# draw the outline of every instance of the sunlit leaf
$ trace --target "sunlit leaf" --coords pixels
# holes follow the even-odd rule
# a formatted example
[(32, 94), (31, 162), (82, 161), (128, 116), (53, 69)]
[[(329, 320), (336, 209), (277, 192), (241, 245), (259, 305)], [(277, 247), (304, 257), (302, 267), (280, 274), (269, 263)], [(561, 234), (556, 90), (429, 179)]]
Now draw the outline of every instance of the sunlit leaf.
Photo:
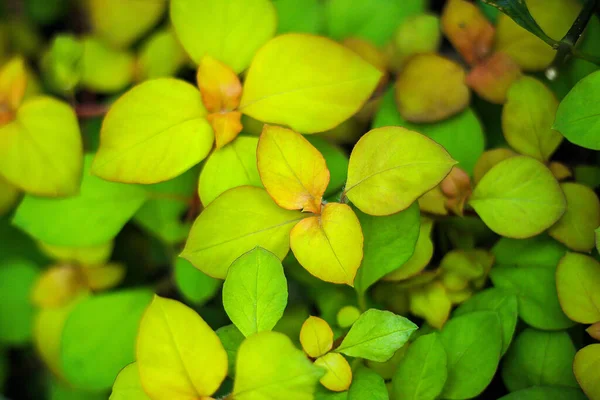
[(128, 365), (120, 371), (113, 385), (112, 392), (109, 400), (150, 400), (150, 398), (144, 391), (141, 384), (139, 370), (137, 363), (135, 362)]
[[(80, 68), (81, 72), (80, 83), (82, 87), (101, 93), (114, 93), (124, 89), (133, 81), (135, 69), (135, 60), (133, 55), (124, 50), (116, 50), (103, 42), (93, 37), (87, 37), (82, 42), (83, 49)], [(131, 0), (125, 0), (125, 2), (131, 2)]]
[(326, 373), (320, 380), (320, 383), (328, 389), (337, 392), (348, 390), (352, 381), (352, 370), (346, 359), (340, 353), (331, 352), (316, 359), (314, 365), (325, 369)]
[(556, 276), (556, 285), (561, 306), (567, 316), (571, 319), (578, 322), (591, 324), (600, 321), (600, 293), (597, 289), (600, 284), (600, 263), (591, 257), (582, 254), (574, 253), (567, 253), (561, 260), (557, 267)]
[(590, 400), (600, 398), (600, 386), (597, 375), (597, 372), (600, 368), (600, 344), (590, 344), (579, 351), (575, 356), (573, 366), (573, 370), (579, 384)]
[(431, 238), (431, 234), (433, 227), (433, 220), (422, 216), (421, 219), (419, 234), (412, 256), (401, 266), (392, 272), (385, 276), (385, 280), (394, 281), (398, 281), (407, 279), (421, 272), (429, 263), (433, 255), (433, 242)]
[(310, 357), (315, 358), (319, 357), (327, 353), (332, 348), (334, 335), (332, 329), (326, 321), (318, 317), (310, 316), (303, 324), (300, 333), (300, 341), (303, 349)]

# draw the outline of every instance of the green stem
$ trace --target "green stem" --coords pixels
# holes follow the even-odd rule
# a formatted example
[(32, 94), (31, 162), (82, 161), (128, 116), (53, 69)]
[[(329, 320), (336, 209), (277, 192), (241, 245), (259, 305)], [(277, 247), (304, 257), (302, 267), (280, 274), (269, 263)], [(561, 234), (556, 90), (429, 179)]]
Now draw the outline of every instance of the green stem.
[(357, 298), (358, 306), (361, 312), (365, 312), (367, 309), (366, 297), (364, 292), (357, 292)]

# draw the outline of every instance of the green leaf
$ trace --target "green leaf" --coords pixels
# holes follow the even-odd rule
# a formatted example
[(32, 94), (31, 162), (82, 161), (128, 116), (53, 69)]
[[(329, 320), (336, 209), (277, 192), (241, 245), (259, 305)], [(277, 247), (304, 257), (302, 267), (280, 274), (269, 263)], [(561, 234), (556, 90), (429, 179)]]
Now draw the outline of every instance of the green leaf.
[(153, 79), (163, 77), (173, 76), (187, 62), (187, 56), (172, 29), (164, 29), (158, 31), (148, 38), (143, 44), (140, 50), (138, 67), (141, 78), (146, 79)]
[(175, 262), (175, 269), (174, 271), (175, 283), (178, 289), (183, 295), (187, 301), (199, 306), (202, 305), (215, 296), (221, 285), (222, 281), (211, 277), (196, 268), (188, 261), (182, 258), (177, 258)]
[(600, 87), (600, 70), (589, 75), (577, 83), (562, 101), (559, 106), (557, 111), (556, 118), (553, 128), (560, 132), (571, 142), (580, 146), (594, 150), (600, 150), (600, 116), (595, 106), (597, 99), (597, 94)]
[(495, 257), (495, 263), (499, 266), (528, 267), (547, 267), (553, 270), (558, 264), (560, 260), (565, 254), (567, 250), (564, 246), (546, 235), (540, 235), (527, 239), (520, 239), (502, 238), (492, 247), (492, 252)]
[(449, 320), (442, 330), (440, 336), (448, 357), (448, 378), (441, 397), (447, 399), (465, 399), (477, 396), (489, 385), (496, 371), (500, 357), (502, 346), (502, 330), (500, 320), (495, 312), (482, 311), (471, 313)]
[(448, 373), (447, 364), (447, 355), (438, 333), (434, 332), (420, 337), (409, 346), (407, 352), (400, 362), (392, 380), (394, 397), (398, 399), (417, 400), (435, 400), (441, 393), (446, 382)]
[(297, 0), (276, 0), (273, 3), (277, 11), (278, 20), (277, 29), (278, 34), (290, 33), (293, 32), (319, 34), (323, 31), (324, 27), (325, 8), (323, 3), (318, 0), (303, 0), (302, 7), (298, 7)]
[(216, 332), (224, 348), (227, 353), (228, 361), (228, 373), (230, 377), (235, 377), (235, 365), (237, 357), (237, 352), (245, 337), (234, 324), (221, 327)]
[(503, 334), (501, 355), (504, 355), (508, 349), (512, 340), (518, 320), (518, 302), (517, 297), (514, 293), (498, 288), (490, 288), (478, 293), (469, 299), (454, 311), (454, 316), (456, 317), (473, 312), (482, 311), (491, 311), (496, 312), (500, 320)]
[(44, 198), (27, 195), (20, 204), (13, 219), (13, 223), (35, 238), (47, 244), (59, 246), (90, 246), (104, 244), (114, 238), (126, 223), (136, 212), (146, 200), (146, 194), (143, 188), (137, 186), (108, 182), (91, 174), (90, 169), (93, 155), (88, 155), (85, 159), (84, 174), (79, 194), (75, 196), (66, 198)]
[(405, 280), (414, 276), (421, 272), (429, 263), (433, 255), (434, 249), (433, 242), (431, 238), (431, 234), (433, 227), (433, 220), (427, 217), (421, 216), (419, 233), (413, 254), (406, 262), (386, 276), (385, 280), (394, 281), (398, 281)]
[(136, 362), (135, 362), (128, 365), (120, 371), (113, 385), (112, 392), (109, 400), (150, 400), (150, 398), (144, 391), (141, 384), (138, 366)]
[(53, 40), (51, 46), (47, 53), (43, 56), (41, 65), (43, 76), (54, 90), (63, 93), (73, 90), (80, 80), (82, 69), (81, 64), (84, 48), (82, 43), (75, 36), (68, 34), (59, 34)]
[(537, 235), (554, 224), (564, 214), (566, 207), (566, 201), (558, 183), (550, 171), (541, 163), (535, 159), (523, 156), (516, 156), (504, 160), (497, 164), (488, 171), (475, 188), (469, 202), (489, 228), (503, 236), (515, 238), (525, 238)]
[(596, 166), (586, 165), (580, 165), (573, 168), (576, 181), (594, 189), (600, 186), (600, 167)]
[(30, 300), (30, 293), (39, 275), (39, 270), (36, 265), (29, 261), (22, 259), (8, 259), (2, 261), (0, 268), (0, 293), (2, 293), (2, 300), (0, 303), (0, 343), (11, 345), (24, 345), (31, 339), (34, 313), (34, 307)]
[(274, 35), (277, 23), (277, 17), (275, 8), (269, 0), (232, 0), (228, 1), (216, 0), (172, 0), (170, 8), (171, 21), (181, 43), (194, 62), (198, 65), (204, 55), (208, 55), (228, 65), (238, 74), (246, 69), (258, 49)]
[(43, 265), (49, 262), (49, 258), (41, 252), (38, 246), (31, 237), (21, 231), (11, 224), (8, 216), (6, 217), (0, 217), (0, 262), (17, 258), (31, 261), (38, 265)]
[(353, 373), (352, 383), (348, 392), (348, 400), (360, 400), (364, 399), (375, 400), (389, 400), (389, 397), (385, 382), (379, 374), (372, 370), (366, 367), (361, 367)]
[(600, 292), (598, 289), (600, 286), (600, 263), (592, 257), (577, 253), (568, 253), (561, 259), (556, 271), (556, 286), (561, 307), (569, 318), (580, 323), (592, 324), (596, 322), (600, 321)]
[(563, 386), (578, 387), (572, 368), (573, 360), (576, 350), (567, 332), (545, 332), (527, 328), (515, 340), (504, 360), (502, 371), (502, 377), (505, 384), (510, 391), (515, 391), (535, 386)]
[(306, 357), (303, 352), (294, 347), (290, 339), (281, 333), (273, 332), (260, 332), (249, 337), (243, 342), (238, 351), (233, 397), (240, 400), (266, 400), (276, 398), (295, 400), (313, 400), (315, 388), (319, 380), (324, 375), (324, 370), (313, 365)]
[(579, 390), (572, 388), (564, 387), (542, 386), (536, 386), (511, 393), (500, 398), (499, 400), (563, 400), (567, 399), (572, 400), (587, 400), (587, 397)]
[(228, 190), (211, 203), (198, 217), (193, 226), (181, 256), (187, 259), (195, 266), (207, 274), (216, 278), (225, 279), (229, 267), (233, 261), (243, 254), (258, 246), (262, 247), (272, 252), (281, 259), (289, 252), (289, 234), (294, 225), (303, 218), (303, 214), (296, 211), (285, 210), (277, 206), (264, 189), (247, 186), (243, 186)]
[(481, 123), (472, 108), (468, 108), (457, 115), (436, 123), (423, 123), (419, 124), (406, 121), (400, 114), (396, 105), (393, 87), (385, 93), (379, 109), (373, 120), (373, 129), (385, 126), (400, 126), (423, 134), (443, 146), (454, 159), (458, 161), (457, 166), (466, 171), (469, 175), (473, 174), (474, 166), (484, 150), (485, 138)]
[(92, 91), (110, 94), (123, 90), (134, 81), (135, 65), (136, 60), (133, 55), (126, 51), (114, 49), (105, 43), (93, 37), (88, 37), (83, 40), (83, 51), (81, 61), (81, 75), (80, 82), (81, 86)]
[(584, 391), (590, 399), (594, 400), (600, 398), (600, 387), (597, 373), (600, 367), (600, 344), (597, 343), (589, 345), (578, 351), (573, 364), (573, 369), (577, 380)]
[(407, 209), (398, 213), (381, 217), (373, 216), (357, 211), (358, 216), (364, 237), (364, 253), (362, 262), (355, 279), (354, 284), (357, 291), (362, 294), (372, 285), (384, 276), (400, 267), (413, 255), (419, 235), (420, 217), (418, 204), (416, 202)]
[(64, 327), (60, 356), (62, 369), (67, 380), (73, 385), (79, 388), (89, 390), (98, 390), (110, 388), (121, 369), (135, 360), (135, 344), (139, 323), (144, 311), (152, 299), (152, 292), (140, 289), (115, 292), (89, 297), (78, 303), (68, 317)]
[(347, 155), (342, 149), (335, 145), (318, 136), (312, 135), (308, 135), (304, 137), (324, 156), (326, 162), (327, 168), (330, 172), (330, 180), (324, 195), (326, 197), (334, 194), (342, 188), (346, 181), (349, 161)]
[(74, 388), (56, 378), (51, 378), (48, 390), (48, 396), (49, 400), (106, 400), (106, 391), (88, 391)]
[(200, 92), (197, 88), (186, 82), (170, 78), (161, 78), (144, 82), (127, 92), (114, 103), (104, 120), (101, 135), (101, 144), (93, 164), (93, 173), (107, 180), (131, 183), (156, 183), (171, 179), (181, 174), (204, 159), (212, 148), (214, 137), (212, 128), (205, 118), (206, 113)]
[(228, 270), (226, 279), (223, 288), (223, 305), (228, 316), (236, 326), (246, 337), (258, 332), (272, 330), (282, 316), (287, 304), (287, 282), (281, 262), (278, 257), (263, 248), (257, 247), (241, 256), (232, 263)]
[(417, 325), (405, 318), (388, 311), (383, 311), (375, 309), (369, 309), (363, 313), (359, 319), (355, 322), (336, 351), (352, 357), (358, 357), (380, 362), (384, 362), (390, 359), (396, 351), (406, 343), (413, 332), (418, 329)]

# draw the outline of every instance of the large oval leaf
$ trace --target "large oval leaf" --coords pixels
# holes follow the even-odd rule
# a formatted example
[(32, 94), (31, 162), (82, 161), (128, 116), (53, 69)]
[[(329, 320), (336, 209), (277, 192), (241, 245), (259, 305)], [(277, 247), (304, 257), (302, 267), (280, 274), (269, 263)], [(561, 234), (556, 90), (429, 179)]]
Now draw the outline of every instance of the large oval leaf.
[(556, 271), (556, 286), (561, 307), (569, 318), (580, 323), (592, 324), (596, 322), (600, 321), (600, 289), (600, 263), (593, 258), (582, 254), (574, 253), (568, 253), (561, 259)]
[(286, 34), (274, 38), (259, 50), (252, 62), (245, 83), (240, 109), (244, 113), (256, 119), (266, 122), (287, 125), (298, 132), (307, 133), (322, 132), (333, 128), (349, 118), (358, 111), (369, 97), (381, 78), (381, 72), (352, 51), (326, 38), (302, 34)]
[(361, 138), (355, 146), (350, 158), (348, 177), (345, 192), (349, 199), (362, 211), (371, 215), (389, 215), (408, 208), (416, 199), (440, 183), (456, 163), (440, 145), (420, 134), (400, 127), (385, 127), (371, 130)]

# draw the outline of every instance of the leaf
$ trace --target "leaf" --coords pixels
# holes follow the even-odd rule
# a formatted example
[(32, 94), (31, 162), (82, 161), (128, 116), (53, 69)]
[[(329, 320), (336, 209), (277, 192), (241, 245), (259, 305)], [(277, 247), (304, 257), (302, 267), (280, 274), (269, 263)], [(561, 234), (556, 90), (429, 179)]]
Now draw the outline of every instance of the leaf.
[(110, 388), (119, 372), (124, 366), (135, 360), (135, 343), (139, 322), (146, 307), (151, 299), (151, 292), (143, 289), (116, 292), (88, 297), (77, 304), (69, 315), (64, 326), (60, 354), (61, 368), (68, 382), (79, 388), (89, 390), (101, 390)]
[(495, 149), (488, 150), (481, 154), (481, 157), (477, 161), (474, 168), (473, 176), (475, 185), (481, 180), (490, 169), (500, 162), (506, 159), (518, 155), (513, 151), (506, 148), (497, 148)]
[(238, 351), (240, 346), (245, 339), (245, 337), (234, 324), (221, 327), (216, 332), (224, 348), (227, 353), (228, 361), (228, 374), (231, 378), (235, 376), (235, 365)]
[(340, 147), (333, 143), (331, 143), (316, 135), (309, 135), (305, 137), (322, 155), (325, 159), (327, 166), (327, 168), (330, 172), (330, 177), (329, 184), (325, 192), (325, 196), (337, 194), (347, 181), (348, 162), (349, 162), (347, 154)]
[(379, 374), (372, 370), (366, 367), (360, 367), (353, 373), (352, 384), (348, 392), (348, 400), (359, 400), (363, 399), (378, 400), (389, 400), (389, 397), (385, 382)]
[(49, 257), (58, 261), (65, 261), (74, 262), (78, 264), (89, 266), (95, 266), (104, 264), (110, 259), (114, 245), (113, 240), (99, 245), (78, 247), (55, 246), (46, 244), (42, 242), (38, 242), (38, 246), (43, 253)]
[(45, 80), (47, 80), (52, 89), (62, 93), (67, 93), (73, 90), (80, 81), (82, 69), (81, 64), (84, 49), (83, 42), (71, 34), (59, 34), (54, 37), (49, 49), (42, 59), (41, 70)]
[(50, 376), (50, 382), (48, 390), (48, 398), (55, 400), (104, 400), (106, 397), (106, 392), (90, 391), (83, 390), (69, 386), (68, 384)]
[(59, 307), (64, 306), (72, 301), (83, 292), (88, 290), (84, 281), (85, 277), (78, 268), (72, 265), (63, 264), (52, 266), (42, 272), (31, 290), (31, 302), (36, 306), (43, 308)]
[(501, 52), (495, 52), (486, 59), (473, 67), (466, 78), (466, 84), (480, 97), (492, 103), (499, 104), (503, 104), (506, 102), (509, 89), (514, 82), (522, 76), (521, 70), (518, 64), (512, 60), (509, 56)]
[(35, 264), (30, 261), (15, 258), (11, 259), (3, 260), (0, 270), (0, 291), (2, 294), (2, 300), (0, 303), (0, 343), (10, 345), (21, 346), (27, 344), (31, 339), (34, 314), (34, 307), (30, 300), (30, 293), (39, 275), (39, 270)]
[(212, 395), (219, 387), (227, 374), (227, 355), (218, 337), (203, 319), (191, 309), (181, 303), (155, 295), (150, 305), (146, 310), (139, 325), (136, 353), (141, 382), (146, 393), (153, 399), (158, 400), (178, 398), (190, 400)]
[(372, 285), (387, 274), (404, 266), (411, 259), (418, 245), (420, 221), (418, 204), (414, 203), (404, 211), (388, 216), (381, 217), (371, 216), (358, 211), (357, 213), (364, 237), (364, 254), (361, 266), (358, 271), (354, 283), (356, 290), (360, 293), (364, 293)]
[(401, 71), (407, 61), (412, 55), (427, 53), (436, 53), (439, 49), (442, 38), (442, 33), (440, 27), (440, 17), (436, 15), (428, 13), (421, 13), (409, 17), (403, 20), (398, 26), (392, 41), (393, 52), (390, 58), (389, 63), (392, 70), (397, 71)]
[(289, 251), (289, 234), (295, 224), (303, 218), (300, 212), (285, 210), (275, 204), (264, 189), (247, 186), (243, 186), (226, 191), (221, 195), (206, 208), (195, 221), (181, 256), (191, 262), (194, 266), (210, 276), (221, 279), (225, 279), (229, 267), (233, 261), (243, 254), (258, 246), (270, 251), (282, 260)]
[[(18, 109), (25, 97), (28, 81), (27, 73), (24, 59), (18, 56), (14, 57), (4, 64), (0, 70), (0, 99), (10, 109), (7, 111), (14, 111)], [(2, 110), (3, 118), (7, 110)]]
[(263, 187), (257, 167), (257, 154), (258, 138), (245, 136), (238, 136), (234, 141), (223, 147), (212, 152), (204, 164), (200, 177), (198, 190), (202, 204), (206, 207), (216, 198), (221, 194), (229, 189), (240, 186), (248, 185), (258, 187)]
[(516, 156), (504, 160), (492, 167), (475, 188), (469, 202), (489, 228), (503, 236), (515, 238), (527, 238), (540, 233), (554, 224), (564, 214), (566, 207), (565, 198), (556, 180), (548, 169), (538, 161), (532, 158), (521, 156)]
[(533, 387), (517, 391), (501, 397), (499, 400), (562, 400), (566, 399), (575, 400), (588, 400), (580, 390), (572, 388), (566, 387), (542, 386)]
[(221, 287), (222, 281), (211, 277), (196, 268), (188, 261), (182, 258), (177, 258), (175, 262), (175, 268), (174, 273), (175, 283), (178, 289), (183, 295), (185, 299), (195, 305), (202, 305), (215, 296)]
[(303, 219), (290, 231), (290, 246), (296, 258), (303, 267), (314, 276), (327, 282), (346, 284), (352, 286), (363, 256), (363, 236), (358, 218), (349, 205), (337, 203), (328, 203), (322, 209), (321, 215)]
[(600, 201), (592, 189), (586, 186), (576, 183), (569, 182), (560, 184), (567, 201), (567, 208), (564, 214), (548, 231), (549, 235), (574, 251), (590, 252), (595, 246), (594, 231), (600, 224)]
[(104, 119), (101, 135), (101, 143), (93, 165), (93, 173), (106, 180), (133, 183), (156, 183), (171, 179), (181, 174), (205, 158), (212, 148), (214, 136), (210, 125), (206, 119), (206, 111), (199, 91), (188, 83), (170, 78), (162, 78), (142, 83), (126, 93), (115, 102)]
[(600, 386), (598, 382), (597, 372), (600, 368), (600, 344), (590, 344), (576, 353), (573, 365), (573, 370), (579, 384), (583, 390), (590, 399), (595, 399), (600, 398)]
[(392, 381), (392, 392), (396, 398), (400, 399), (415, 400), (435, 400), (441, 393), (444, 387), (447, 377), (448, 372), (447, 367), (447, 355), (438, 333), (434, 333), (436, 332), (419, 337), (409, 346), (405, 356), (401, 359)]
[(292, 210), (297, 209), (320, 214), (322, 197), (329, 183), (330, 174), (324, 158), (318, 150), (313, 146), (301, 135), (291, 130), (275, 126), (266, 125), (263, 130), (258, 144), (257, 153), (258, 170), (263, 184), (270, 195), (280, 207)]
[[(470, 92), (465, 83), (466, 74), (463, 68), (455, 62), (433, 53), (427, 54), (417, 54), (409, 60), (398, 77), (395, 86), (396, 103), (401, 116), (409, 122), (435, 122), (443, 120), (457, 114), (462, 111), (468, 106), (470, 98)], [(443, 98), (438, 97), (441, 90), (448, 95)]]
[(476, 397), (489, 385), (496, 371), (500, 357), (502, 345), (502, 332), (499, 318), (495, 312), (482, 311), (468, 314), (449, 320), (439, 336), (447, 354), (448, 377), (442, 393), (442, 398), (451, 399), (462, 399)]
[(563, 386), (578, 387), (572, 369), (572, 361), (575, 354), (575, 348), (567, 332), (541, 332), (527, 327), (516, 339), (513, 345), (505, 357), (502, 370), (502, 377), (505, 384), (510, 391), (514, 391), (536, 386)]
[(92, 154), (85, 157), (84, 173), (79, 194), (73, 197), (57, 199), (53, 198), (44, 198), (27, 195), (20, 204), (13, 219), (14, 224), (35, 238), (47, 244), (59, 246), (92, 246), (104, 244), (114, 238), (126, 223), (142, 205), (146, 199), (146, 194), (142, 188), (137, 186), (108, 182), (91, 174)]
[(281, 34), (294, 32), (318, 34), (322, 32), (324, 28), (324, 12), (325, 6), (318, 0), (305, 0), (302, 4), (301, 8), (297, 7), (297, 0), (278, 0), (273, 2), (277, 12), (277, 33)]
[(419, 235), (412, 256), (402, 265), (387, 275), (384, 280), (391, 281), (399, 281), (407, 279), (416, 275), (422, 271), (429, 263), (433, 255), (434, 250), (431, 235), (433, 227), (433, 220), (423, 216), (420, 219), (420, 224)]
[(117, 377), (113, 385), (112, 392), (109, 400), (150, 400), (150, 398), (144, 391), (141, 385), (138, 364), (134, 362), (123, 368)]
[(122, 282), (126, 272), (124, 265), (116, 263), (110, 263), (101, 266), (81, 267), (81, 272), (88, 288), (94, 291), (100, 291), (110, 289), (116, 286)]
[(49, 97), (36, 97), (26, 101), (18, 110), (15, 120), (0, 127), (0, 173), (6, 180), (24, 191), (41, 196), (63, 196), (76, 194), (80, 184), (82, 164), (82, 146), (79, 128), (75, 113), (67, 104)]
[(272, 330), (282, 316), (287, 304), (287, 282), (281, 262), (274, 254), (262, 248), (258, 247), (241, 256), (232, 263), (228, 270), (226, 279), (223, 288), (223, 305), (228, 316), (236, 326), (246, 337), (258, 332)]
[(157, 31), (146, 39), (142, 45), (138, 54), (138, 65), (140, 78), (144, 80), (166, 77), (176, 75), (177, 71), (187, 62), (187, 56), (172, 29), (163, 29)]
[(0, 215), (3, 215), (9, 212), (17, 202), (19, 199), (20, 193), (17, 187), (11, 184), (6, 181), (0, 176)]
[(197, 76), (198, 86), (201, 92), (204, 105), (209, 113), (218, 113), (226, 111), (232, 111), (238, 107), (242, 92), (242, 85), (236, 73), (229, 67), (209, 55), (204, 55), (200, 61)]
[(589, 75), (577, 83), (566, 96), (559, 105), (553, 127), (565, 136), (569, 141), (582, 147), (594, 150), (600, 150), (600, 116), (593, 105), (596, 98), (598, 88), (600, 84), (600, 71)]
[(136, 66), (136, 60), (132, 54), (124, 50), (115, 49), (104, 42), (93, 37), (84, 38), (82, 42), (83, 49), (80, 68), (81, 73), (80, 82), (81, 86), (92, 91), (100, 93), (113, 93), (121, 91), (131, 84), (134, 79), (134, 75)]
[(240, 108), (241, 112), (261, 121), (288, 126), (297, 132), (308, 133), (322, 132), (334, 128), (355, 114), (369, 98), (382, 76), (381, 72), (350, 50), (326, 38), (302, 34), (285, 34), (272, 39), (259, 50), (253, 60), (246, 78)]
[(318, 317), (310, 316), (302, 325), (300, 333), (300, 342), (304, 351), (312, 358), (317, 358), (332, 350), (334, 334), (328, 323), (324, 320)]
[(552, 128), (558, 105), (555, 95), (541, 82), (525, 75), (512, 84), (508, 92), (507, 101), (503, 108), (502, 115), (502, 125), (504, 136), (509, 144), (519, 153), (533, 157), (543, 162), (547, 161), (561, 143), (563, 136)]
[(330, 352), (316, 359), (314, 365), (325, 369), (326, 373), (320, 380), (321, 384), (328, 389), (336, 392), (347, 391), (352, 381), (352, 370), (346, 359), (340, 353)]
[(568, 253), (561, 259), (556, 271), (556, 286), (561, 307), (570, 319), (581, 323), (590, 324), (600, 321), (600, 293), (598, 290), (600, 283), (600, 263), (591, 257), (582, 254), (574, 253)]
[(180, 41), (191, 58), (199, 65), (203, 56), (208, 55), (229, 66), (238, 74), (246, 69), (258, 49), (274, 35), (277, 23), (276, 18), (276, 10), (269, 0), (231, 0), (227, 1), (215, 0), (175, 0), (171, 2), (170, 11), (171, 20)]
[(518, 239), (502, 238), (492, 247), (492, 252), (495, 258), (496, 265), (500, 266), (527, 267), (546, 267), (554, 270), (561, 259), (566, 253), (566, 248), (561, 244), (546, 235), (541, 235), (526, 239)]
[(499, 288), (491, 288), (482, 291), (469, 299), (454, 311), (454, 316), (456, 317), (479, 311), (491, 311), (496, 312), (501, 322), (502, 334), (502, 348), (501, 355), (504, 355), (510, 346), (516, 327), (518, 319), (518, 300), (515, 294)]
[[(448, 320), (452, 306), (452, 301), (449, 295), (449, 291), (444, 286), (441, 281), (433, 281), (423, 285), (417, 283), (416, 287), (410, 289), (409, 294), (409, 308), (411, 313), (417, 316), (424, 318), (428, 324), (437, 329), (441, 329)], [(414, 279), (418, 281), (421, 276), (417, 275)], [(427, 279), (428, 275), (424, 273), (423, 278)]]
[(236, 371), (236, 378), (234, 383), (233, 398), (241, 400), (267, 400), (275, 398), (283, 398), (291, 400), (312, 400), (314, 391), (318, 381), (324, 373), (322, 369), (315, 366), (308, 360), (302, 352), (294, 347), (290, 339), (281, 333), (273, 332), (260, 332), (249, 337), (244, 341), (238, 350)]
[[(419, 197), (440, 183), (456, 163), (442, 147), (419, 133), (398, 127), (385, 127), (371, 130), (358, 141), (351, 154), (345, 194), (360, 210), (368, 214), (380, 216), (393, 214), (407, 208)], [(390, 154), (384, 158), (380, 154)]]
[(375, 309), (369, 309), (362, 314), (360, 318), (356, 321), (340, 345), (335, 351), (353, 357), (359, 357), (374, 361), (383, 362), (389, 360), (397, 350), (405, 344), (411, 335), (418, 327), (408, 319), (388, 311), (383, 311)]

